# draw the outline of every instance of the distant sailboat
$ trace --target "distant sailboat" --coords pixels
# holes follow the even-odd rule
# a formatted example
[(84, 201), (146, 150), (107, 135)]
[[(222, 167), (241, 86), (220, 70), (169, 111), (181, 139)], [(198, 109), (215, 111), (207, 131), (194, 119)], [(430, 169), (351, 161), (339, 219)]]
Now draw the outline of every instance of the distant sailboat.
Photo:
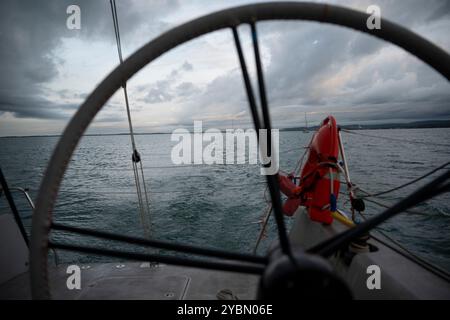
[(307, 115), (305, 111), (305, 126), (303, 130), (303, 132), (307, 133), (308, 132), (309, 132), (307, 119)]

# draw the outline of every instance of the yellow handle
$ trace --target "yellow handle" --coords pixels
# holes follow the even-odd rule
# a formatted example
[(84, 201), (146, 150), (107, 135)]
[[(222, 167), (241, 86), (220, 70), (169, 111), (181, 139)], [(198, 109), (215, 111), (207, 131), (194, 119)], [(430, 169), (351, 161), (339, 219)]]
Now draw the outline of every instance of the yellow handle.
[(331, 213), (333, 217), (334, 218), (343, 224), (349, 227), (354, 227), (355, 225), (355, 223), (351, 220), (345, 217), (336, 211), (331, 212)]

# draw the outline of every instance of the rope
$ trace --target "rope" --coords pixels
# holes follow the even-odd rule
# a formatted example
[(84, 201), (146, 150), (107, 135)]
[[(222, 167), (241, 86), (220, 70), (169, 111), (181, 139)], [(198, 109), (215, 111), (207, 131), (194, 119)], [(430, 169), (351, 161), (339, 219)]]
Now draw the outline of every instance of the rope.
[(354, 130), (350, 130), (344, 129), (341, 128), (341, 131), (351, 134), (369, 137), (375, 138), (382, 139), (399, 142), (404, 142), (413, 144), (430, 145), (444, 147), (450, 147), (450, 144), (444, 144), (428, 142), (416, 141), (417, 140), (402, 139), (398, 138), (386, 137), (375, 135), (368, 134), (364, 133), (356, 132)]
[(270, 217), (273, 210), (272, 204), (270, 203), (267, 207), (265, 212), (263, 220), (261, 222), (262, 226), (255, 245), (253, 252), (253, 254), (256, 254), (257, 250), (262, 239), (265, 235), (265, 231)]
[(311, 141), (306, 148), (305, 146), (304, 148), (305, 150), (302, 155), (297, 162), (296, 166), (293, 171), (294, 175), (295, 176), (299, 176), (300, 172), (300, 168), (301, 169), (303, 165), (304, 159), (310, 148)]
[[(376, 200), (368, 198), (364, 200), (375, 204), (381, 207), (388, 208), (392, 207), (392, 204), (388, 204), (384, 202), (379, 201), (378, 199)], [(425, 216), (430, 216), (430, 214), (414, 210), (409, 209), (404, 211), (405, 213), (418, 215)], [(360, 190), (364, 192), (364, 191), (360, 189)]]
[[(150, 195), (153, 194), (160, 194), (183, 193), (191, 191), (194, 192), (201, 191), (214, 192), (218, 192), (222, 191), (221, 189), (225, 188), (233, 190), (240, 190), (246, 187), (253, 187), (261, 185), (265, 185), (267, 186), (266, 182), (257, 182), (253, 183), (234, 185), (220, 185), (220, 189), (202, 188), (198, 188), (182, 190), (153, 191), (146, 192)], [(98, 189), (109, 189), (107, 188), (96, 188), (96, 190), (82, 191), (84, 190), (59, 190), (58, 193), (66, 193), (73, 194), (77, 193), (100, 194), (136, 194), (133, 192), (121, 191), (117, 189), (113, 189), (116, 191), (98, 191)], [(39, 190), (33, 189), (28, 189), (28, 191), (36, 192)]]
[[(142, 162), (139, 154), (137, 150), (135, 140), (132, 122), (126, 83), (126, 80), (122, 85), (125, 101), (128, 122), (132, 147), (132, 163), (136, 187), (136, 191), (138, 199), (141, 222), (143, 227), (145, 236), (149, 238), (150, 230), (150, 223), (149, 218), (150, 214), (149, 203), (144, 175)], [(122, 66), (123, 61), (119, 25), (115, 0), (110, 0), (111, 9), (115, 35), (117, 48), (120, 64)], [(140, 175), (137, 163), (140, 162), (140, 167), (141, 175)], [(144, 200), (143, 192), (145, 196), (145, 203)]]
[(328, 257), (344, 246), (348, 245), (352, 240), (368, 232), (389, 219), (412, 207), (439, 195), (450, 191), (450, 183), (447, 181), (450, 180), (450, 172), (446, 172), (439, 176), (417, 190), (382, 213), (375, 216), (369, 220), (360, 224), (356, 227), (332, 237), (315, 246), (307, 251), (308, 253), (319, 254), (324, 257)]
[(442, 169), (446, 169), (448, 170), (450, 168), (444, 168), (450, 164), (450, 162), (447, 162), (442, 165), (441, 165), (421, 176), (406, 183), (390, 189), (388, 190), (376, 193), (370, 193), (363, 191), (365, 190), (359, 189), (362, 191), (367, 194), (364, 196), (361, 198), (377, 197), (381, 195), (384, 195), (398, 190), (415, 183), (425, 178)]
[[(263, 194), (267, 205), (264, 212), (263, 217), (261, 220), (261, 228), (255, 246), (252, 253), (256, 254), (258, 248), (261, 241), (264, 237), (266, 233), (266, 231), (267, 225), (273, 210), (272, 211), (273, 207), (272, 204), (269, 199), (267, 199), (266, 193), (268, 189), (268, 185)], [(305, 150), (302, 155), (297, 162), (295, 168), (290, 172), (294, 172), (294, 176), (299, 176), (298, 175), (303, 164), (304, 158), (308, 151), (309, 151), (310, 145), (310, 144), (306, 147), (304, 147)], [(292, 149), (287, 152), (290, 152), (294, 150), (295, 149)], [(283, 170), (279, 170), (279, 172), (283, 172)]]
[[(386, 233), (378, 228), (377, 232), (390, 241), (396, 246), (401, 250), (399, 250), (386, 242), (382, 240), (378, 237), (371, 235), (371, 239), (372, 238), (393, 250), (397, 252), (426, 268), (428, 270), (433, 272), (433, 273), (445, 278), (448, 281), (450, 281), (450, 274), (446, 271), (439, 268), (431, 264), (427, 261), (412, 252), (405, 247)], [(367, 217), (360, 212), (358, 212), (364, 221), (367, 221)], [(400, 251), (403, 249), (404, 253)]]
[[(361, 191), (367, 195), (360, 196), (359, 198), (363, 198), (370, 202), (374, 203), (382, 207), (388, 208), (392, 207), (388, 205), (373, 199), (367, 199), (372, 198), (387, 194), (398, 190), (418, 182), (438, 171), (446, 168), (450, 163), (450, 162), (446, 162), (423, 175), (406, 183), (391, 189), (381, 192), (375, 193), (371, 193), (348, 181), (346, 185), (352, 189), (354, 188)], [(256, 245), (253, 252), (256, 252), (259, 244), (264, 234), (271, 212), (271, 206), (266, 207), (266, 212), (262, 221), (262, 228), (259, 235), (257, 239)], [(411, 143), (418, 143), (423, 144), (422, 142), (407, 140), (393, 138), (389, 138), (353, 132), (345, 129), (340, 129), (343, 131), (348, 133), (372, 137), (381, 138), (385, 138), (389, 140), (399, 141)], [(293, 171), (295, 177), (298, 175), (297, 171), (301, 169), (305, 155), (309, 149), (309, 146), (305, 147), (305, 151), (298, 161)], [(411, 210), (407, 210), (408, 213), (422, 215), (427, 216), (427, 214)], [(448, 145), (442, 144), (434, 144), (441, 146), (446, 146)], [(344, 170), (338, 165), (340, 172)], [(424, 143), (428, 145), (434, 145), (431, 143)], [(288, 150), (289, 152), (293, 150)]]

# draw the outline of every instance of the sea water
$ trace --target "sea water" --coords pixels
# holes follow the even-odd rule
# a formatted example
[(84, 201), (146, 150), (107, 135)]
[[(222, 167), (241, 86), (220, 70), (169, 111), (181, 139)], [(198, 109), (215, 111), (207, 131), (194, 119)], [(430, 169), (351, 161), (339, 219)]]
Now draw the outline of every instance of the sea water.
[[(207, 165), (174, 165), (171, 160), (171, 151), (175, 143), (170, 138), (170, 134), (137, 135), (136, 140), (143, 163), (150, 203), (151, 237), (155, 239), (249, 253), (253, 250), (260, 228), (259, 221), (266, 206), (264, 197), (265, 177), (261, 175), (258, 165), (251, 164)], [(136, 236), (142, 235), (131, 161), (131, 151), (129, 135), (87, 136), (83, 137), (70, 163), (61, 186), (53, 217), (54, 221), (70, 225)], [(377, 136), (413, 141), (422, 143), (404, 142), (344, 133), (343, 138), (352, 181), (371, 192), (378, 192), (400, 185), (418, 177), (449, 160), (450, 148), (444, 145), (450, 142), (450, 129), (391, 129), (387, 130), (360, 130), (356, 132)], [(380, 228), (417, 255), (450, 271), (450, 194), (445, 194), (413, 208), (423, 214), (411, 214), (403, 213), (383, 224)], [(29, 188), (31, 197), (35, 199), (44, 172), (58, 137), (21, 137), (17, 138), (0, 138), (0, 165), (11, 187)], [(292, 131), (281, 131), (280, 136), (280, 168), (289, 173), (295, 166), (312, 136), (312, 132)], [(54, 232), (51, 238), (57, 241), (138, 251), (142, 249), (111, 242)], [(110, 261), (115, 259), (59, 251), (60, 262), (84, 262)], [(28, 232), (31, 224), (31, 211), (21, 193), (14, 192), (14, 197)], [(383, 203), (394, 203), (431, 179), (432, 177), (383, 197)], [(277, 236), (275, 222), (270, 219), (267, 236), (262, 242), (258, 254), (262, 254)], [(380, 213), (385, 209), (367, 201), (365, 215), (370, 216)], [(0, 199), (0, 213), (9, 212), (3, 195)], [(286, 218), (286, 225), (292, 224), (292, 218)], [(345, 197), (341, 194), (341, 204), (345, 203)]]

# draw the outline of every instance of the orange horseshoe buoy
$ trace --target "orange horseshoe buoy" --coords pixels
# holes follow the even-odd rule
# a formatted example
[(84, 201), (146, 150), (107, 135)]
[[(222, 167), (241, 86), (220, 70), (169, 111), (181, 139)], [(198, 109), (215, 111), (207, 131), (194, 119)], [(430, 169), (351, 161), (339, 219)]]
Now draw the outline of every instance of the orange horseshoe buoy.
[(339, 176), (339, 172), (337, 164), (339, 155), (339, 141), (338, 128), (334, 117), (328, 116), (322, 123), (310, 142), (308, 158), (301, 172), (299, 186), (294, 183), (291, 176), (278, 175), (280, 189), (288, 198), (283, 206), (283, 210), (286, 215), (292, 216), (300, 205), (305, 206), (308, 210), (311, 220), (327, 224), (331, 224), (333, 220), (331, 212), (336, 210), (336, 202), (338, 197), (340, 185)]

